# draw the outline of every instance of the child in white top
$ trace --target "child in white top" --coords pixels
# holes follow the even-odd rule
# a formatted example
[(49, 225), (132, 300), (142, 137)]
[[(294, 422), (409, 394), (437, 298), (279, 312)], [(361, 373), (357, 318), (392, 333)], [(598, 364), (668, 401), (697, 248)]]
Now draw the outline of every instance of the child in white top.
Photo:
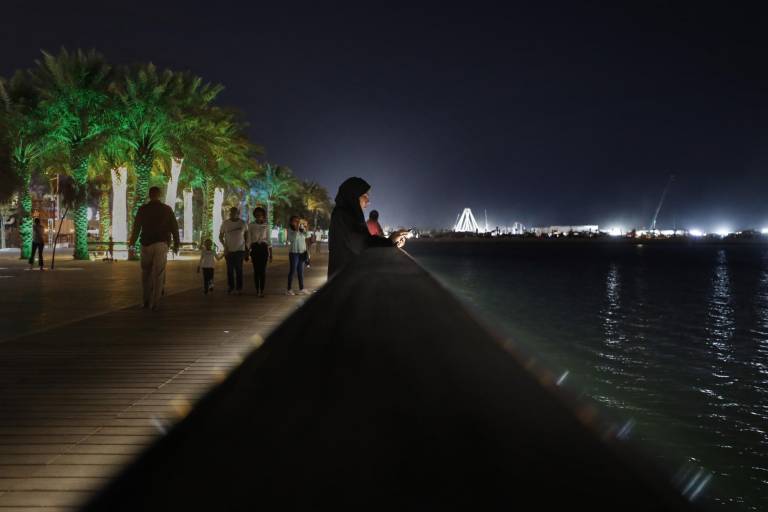
[(212, 249), (212, 240), (207, 239), (201, 252), (197, 273), (200, 273), (202, 267), (203, 279), (203, 290), (205, 294), (213, 290), (213, 284), (215, 265), (215, 260), (220, 260), (223, 256), (216, 253), (216, 251)]
[[(290, 217), (287, 235), (287, 242), (289, 249), (289, 271), (286, 295), (291, 295), (305, 295), (309, 292), (304, 289), (304, 269), (307, 253), (306, 239), (309, 237), (304, 224), (300, 222), (300, 218), (294, 215)], [(292, 283), (294, 274), (298, 276), (299, 290), (297, 293), (292, 290)]]

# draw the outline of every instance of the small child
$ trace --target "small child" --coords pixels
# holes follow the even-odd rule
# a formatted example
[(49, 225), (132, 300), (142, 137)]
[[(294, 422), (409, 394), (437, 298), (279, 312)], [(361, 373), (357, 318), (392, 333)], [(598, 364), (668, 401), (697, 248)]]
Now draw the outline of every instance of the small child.
[(206, 294), (214, 289), (213, 282), (214, 277), (215, 261), (222, 259), (223, 255), (217, 254), (215, 250), (212, 249), (212, 239), (207, 239), (204, 243), (204, 248), (201, 250), (201, 254), (197, 271), (199, 274), (202, 267), (203, 279), (203, 292)]

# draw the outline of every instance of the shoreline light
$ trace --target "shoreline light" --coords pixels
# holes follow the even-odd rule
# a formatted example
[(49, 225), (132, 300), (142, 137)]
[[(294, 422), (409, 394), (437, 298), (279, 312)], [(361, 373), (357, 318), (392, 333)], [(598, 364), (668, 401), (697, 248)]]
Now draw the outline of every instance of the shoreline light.
[(723, 227), (720, 227), (715, 230), (715, 234), (716, 234), (721, 237), (725, 237), (729, 235), (731, 232), (731, 230), (727, 228)]

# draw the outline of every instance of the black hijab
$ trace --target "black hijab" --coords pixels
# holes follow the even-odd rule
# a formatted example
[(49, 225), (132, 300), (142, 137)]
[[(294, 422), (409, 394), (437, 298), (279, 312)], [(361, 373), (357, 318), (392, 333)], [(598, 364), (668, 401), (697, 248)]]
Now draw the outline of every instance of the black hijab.
[(334, 213), (342, 214), (347, 227), (352, 230), (368, 231), (365, 223), (365, 217), (360, 204), (359, 198), (371, 189), (370, 185), (364, 180), (358, 177), (351, 177), (344, 181), (340, 186), (336, 195)]

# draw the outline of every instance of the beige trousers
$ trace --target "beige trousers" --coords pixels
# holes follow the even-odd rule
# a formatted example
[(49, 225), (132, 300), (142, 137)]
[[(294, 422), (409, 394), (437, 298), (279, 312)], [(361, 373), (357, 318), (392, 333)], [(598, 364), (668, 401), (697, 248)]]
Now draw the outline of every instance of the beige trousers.
[(142, 274), (143, 296), (144, 303), (149, 305), (149, 307), (156, 307), (159, 303), (163, 291), (165, 280), (165, 271), (169, 247), (167, 243), (162, 242), (158, 242), (149, 245), (141, 247), (141, 264)]

